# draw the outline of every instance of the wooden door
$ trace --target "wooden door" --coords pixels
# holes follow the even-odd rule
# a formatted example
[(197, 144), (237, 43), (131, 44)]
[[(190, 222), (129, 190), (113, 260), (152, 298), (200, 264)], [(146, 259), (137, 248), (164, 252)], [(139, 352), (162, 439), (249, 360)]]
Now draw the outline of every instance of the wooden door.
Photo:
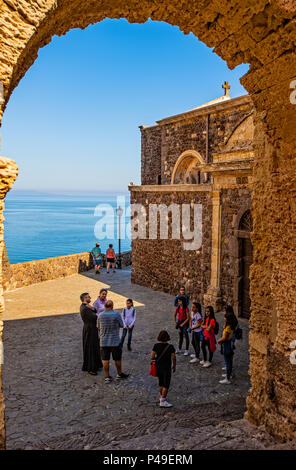
[(249, 319), (251, 311), (250, 310), (251, 305), (250, 296), (250, 281), (249, 277), (250, 271), (250, 267), (253, 261), (252, 250), (252, 245), (249, 237), (244, 238), (238, 238), (239, 246), (239, 300), (239, 316)]

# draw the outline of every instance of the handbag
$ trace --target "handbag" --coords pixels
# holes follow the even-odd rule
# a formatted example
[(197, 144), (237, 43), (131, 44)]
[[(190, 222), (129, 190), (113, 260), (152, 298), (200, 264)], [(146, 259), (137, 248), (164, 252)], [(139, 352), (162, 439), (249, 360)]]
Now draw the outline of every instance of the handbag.
[(150, 369), (149, 374), (154, 377), (157, 377), (157, 373), (156, 368), (155, 361), (154, 359), (151, 363), (151, 365)]
[(155, 360), (151, 361), (151, 365), (149, 373), (149, 375), (156, 377), (157, 377), (156, 362), (158, 362), (168, 349), (170, 345), (169, 343), (166, 348), (163, 351), (157, 360)]

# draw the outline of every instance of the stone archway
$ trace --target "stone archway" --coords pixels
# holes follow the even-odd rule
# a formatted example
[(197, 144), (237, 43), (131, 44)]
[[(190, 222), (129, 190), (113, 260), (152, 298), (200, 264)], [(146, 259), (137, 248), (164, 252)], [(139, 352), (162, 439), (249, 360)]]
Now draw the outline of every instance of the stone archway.
[(189, 150), (182, 153), (178, 159), (175, 165), (172, 175), (171, 180), (171, 184), (200, 184), (201, 180), (201, 172), (202, 166), (205, 162), (199, 153), (193, 150)]
[[(294, 2), (283, 0), (246, 0), (243, 4), (238, 0), (230, 0), (227, 4), (215, 1), (161, 0), (112, 0), (99, 2), (91, 0), (73, 0), (5, 1), (0, 2), (1, 11), (0, 30), (1, 39), (0, 52), (0, 80), (4, 86), (4, 99), (1, 105), (0, 118), (13, 90), (37, 57), (38, 49), (49, 43), (53, 34), (62, 35), (74, 27), (84, 28), (105, 18), (125, 18), (131, 22), (144, 22), (149, 18), (179, 26), (185, 33), (192, 32), (209, 47), (214, 47), (215, 52), (232, 68), (241, 63), (250, 63), (250, 71), (240, 80), (251, 96), (256, 110), (254, 119), (255, 127), (255, 154), (252, 205), (254, 228), (252, 239), (254, 250), (254, 261), (251, 271), (252, 331), (250, 337), (251, 359), (250, 370), (252, 386), (247, 401), (247, 418), (254, 423), (265, 425), (268, 431), (282, 439), (296, 437), (295, 414), (290, 390), (296, 384), (296, 368), (289, 361), (289, 345), (296, 333), (289, 325), (295, 324), (296, 299), (294, 284), (295, 262), (295, 202), (296, 166), (294, 134), (296, 107), (293, 99), (290, 100), (292, 80), (296, 78), (296, 54), (295, 50), (296, 30), (296, 7)], [(1, 213), (5, 195), (12, 185), (17, 173), (15, 162), (1, 157), (0, 178)], [(1, 416), (0, 421), (0, 446), (4, 446), (3, 403), (0, 395)], [(0, 260), (3, 250), (3, 226), (1, 226)], [(3, 298), (0, 291), (1, 313), (3, 310)], [(278, 324), (285, 325), (277, 335)]]

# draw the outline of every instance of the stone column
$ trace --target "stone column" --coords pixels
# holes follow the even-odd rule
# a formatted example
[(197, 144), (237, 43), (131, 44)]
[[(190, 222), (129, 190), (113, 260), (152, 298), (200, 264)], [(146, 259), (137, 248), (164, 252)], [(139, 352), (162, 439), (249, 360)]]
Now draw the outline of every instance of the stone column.
[(4, 400), (2, 390), (2, 379), (3, 349), (2, 339), (3, 323), (4, 300), (3, 299), (2, 272), (2, 258), (4, 246), (4, 230), (3, 223), (4, 219), (3, 215), (4, 207), (4, 199), (6, 194), (11, 188), (18, 174), (18, 169), (16, 163), (12, 160), (0, 156), (0, 274), (1, 278), (0, 279), (0, 449), (5, 449), (5, 434), (4, 411)]
[(220, 270), (221, 248), (221, 214), (220, 191), (215, 189), (212, 193), (212, 234), (211, 257), (211, 283), (207, 290), (207, 292), (204, 296), (204, 305), (212, 305), (215, 311), (219, 311), (222, 306), (222, 301), (220, 291)]

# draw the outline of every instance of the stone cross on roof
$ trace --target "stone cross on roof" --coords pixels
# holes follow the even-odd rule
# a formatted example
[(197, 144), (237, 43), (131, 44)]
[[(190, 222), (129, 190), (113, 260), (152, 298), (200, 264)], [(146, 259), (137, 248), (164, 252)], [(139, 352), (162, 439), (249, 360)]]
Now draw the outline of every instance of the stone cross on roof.
[(230, 86), (228, 81), (225, 81), (223, 85), (222, 84), (222, 88), (223, 88), (225, 92), (225, 96), (229, 97), (229, 91), (231, 87), (232, 86)]

